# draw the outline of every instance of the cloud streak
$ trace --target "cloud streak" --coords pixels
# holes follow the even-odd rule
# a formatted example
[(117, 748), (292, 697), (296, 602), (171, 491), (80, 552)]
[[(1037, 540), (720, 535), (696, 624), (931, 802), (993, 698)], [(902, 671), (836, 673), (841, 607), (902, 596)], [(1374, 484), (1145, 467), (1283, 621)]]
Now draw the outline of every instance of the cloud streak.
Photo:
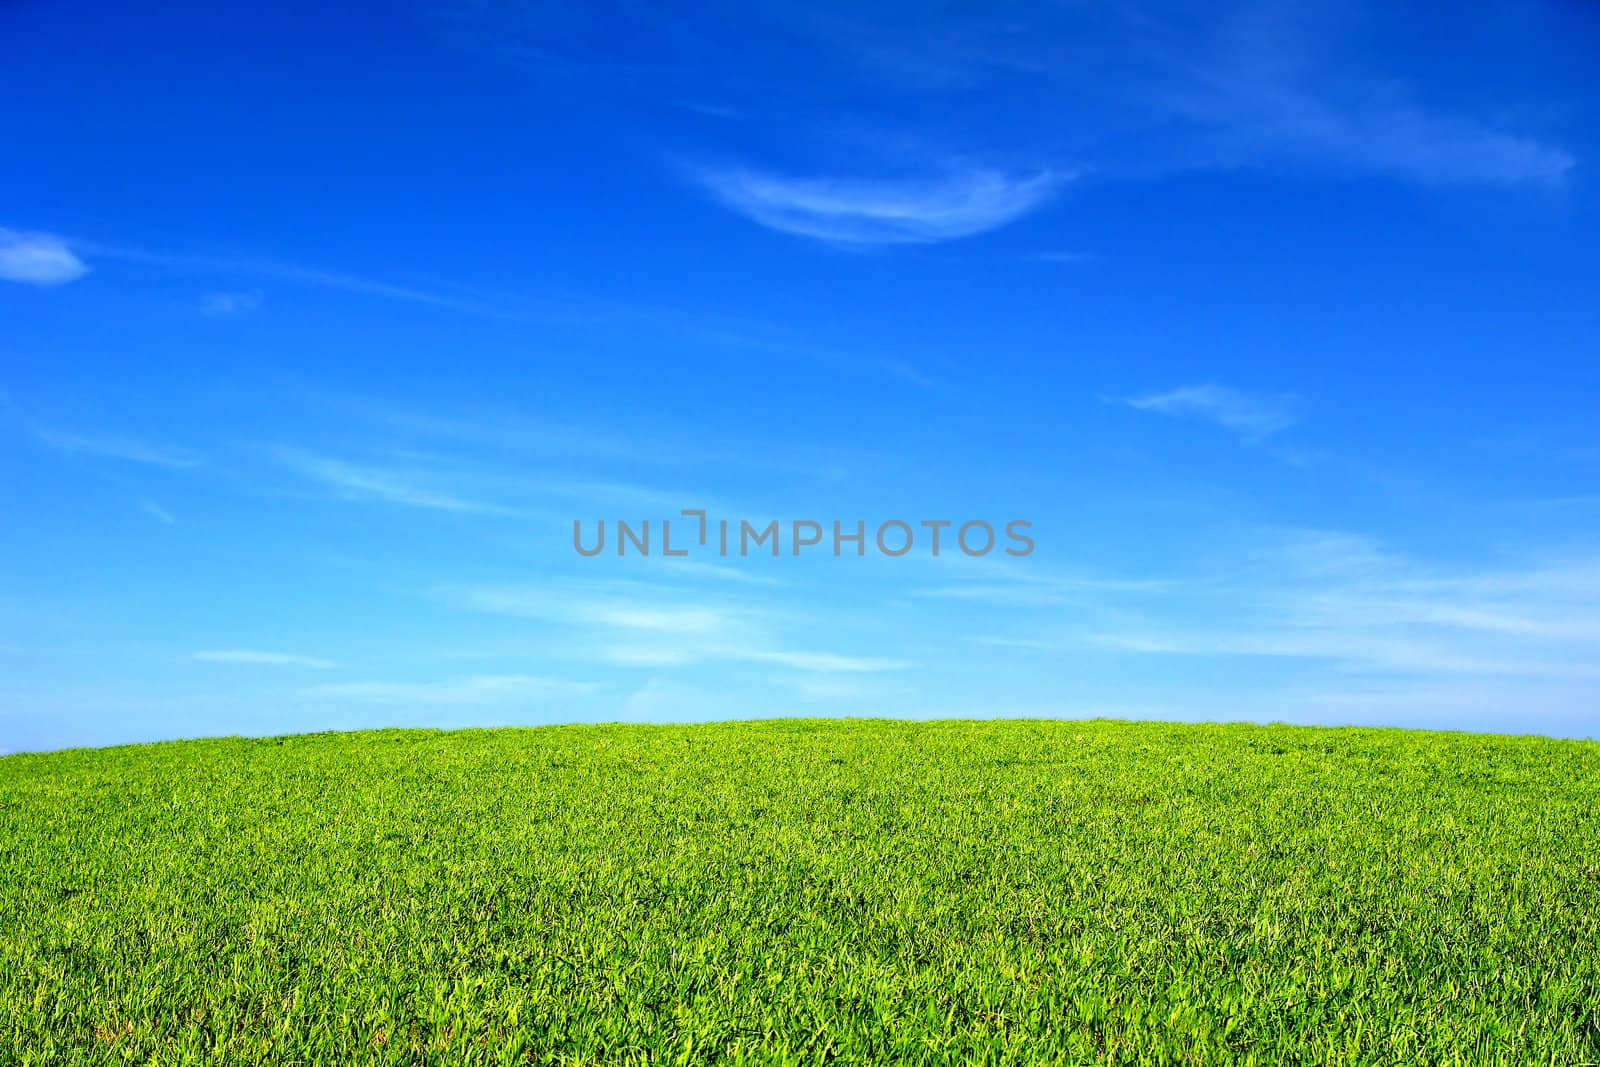
[(847, 674), (872, 673), (899, 670), (911, 666), (907, 662), (890, 658), (850, 656), (823, 652), (785, 651), (750, 651), (743, 657), (755, 662), (768, 663), (808, 673), (829, 674), (843, 673)]
[(261, 295), (259, 291), (219, 291), (206, 294), (200, 303), (200, 309), (203, 314), (213, 317), (224, 317), (255, 310), (261, 304)]
[[(894, 148), (935, 143), (955, 152), (982, 150), (1112, 177), (1202, 169), (1244, 169), (1373, 175), (1418, 185), (1547, 190), (1563, 187), (1578, 163), (1571, 151), (1529, 122), (1574, 108), (1576, 102), (1529, 100), (1530, 81), (1516, 61), (1460, 64), (1475, 74), (1469, 105), (1435, 63), (1417, 63), (1385, 44), (1428, 32), (1423, 15), (1406, 5), (1230, 0), (1202, 7), (1173, 0), (1102, 4), (1031, 2), (941, 9), (936, 19), (914, 8), (821, 2), (762, 7), (758, 15), (716, 4), (666, 15), (654, 4), (610, 8), (582, 34), (569, 21), (534, 18), (516, 5), (446, 3), (453, 29), (532, 70), (605, 71), (602, 89), (657, 101), (739, 94), (741, 115), (782, 119), (799, 140), (840, 140), (838, 86), (843, 72), (862, 111), (913, 115), (878, 132), (870, 151), (892, 164)], [(927, 182), (893, 183), (791, 178), (727, 167), (696, 175), (727, 206), (774, 228), (840, 243), (886, 243), (929, 239), (928, 229), (968, 215)], [(1560, 15), (1518, 11), (1462, 12), (1454, 32), (1524, 57), (1559, 58)], [(960, 232), (979, 232), (1014, 216), (1017, 178), (993, 174), (971, 223), (954, 222)], [(674, 46), (645, 56), (623, 42), (660, 39), (670, 26)]]
[(933, 243), (966, 237), (999, 228), (1044, 205), (1063, 185), (1065, 176), (1047, 171), (1021, 177), (983, 168), (962, 169), (933, 177), (909, 179), (871, 179), (785, 176), (741, 167), (688, 169), (689, 177), (722, 205), (763, 226), (786, 233), (837, 244), (858, 246)]
[(537, 620), (581, 629), (587, 654), (606, 662), (627, 667), (670, 667), (712, 662), (763, 664), (811, 674), (877, 673), (910, 667), (910, 663), (882, 656), (854, 656), (821, 650), (788, 647), (779, 634), (780, 612), (767, 604), (759, 607), (721, 597), (712, 597), (636, 582), (616, 582), (472, 587), (455, 592), (453, 599), (468, 610)]
[(1298, 421), (1296, 399), (1288, 395), (1255, 394), (1216, 385), (1183, 386), (1164, 392), (1127, 398), (1124, 403), (1138, 410), (1205, 421), (1234, 432), (1247, 441), (1259, 441), (1291, 427)]
[(302, 691), (303, 696), (314, 699), (382, 704), (465, 705), (487, 705), (541, 701), (587, 695), (597, 688), (595, 684), (520, 674), (474, 676), (460, 679), (426, 682), (367, 681), (318, 685)]
[[(362, 275), (277, 260), (223, 255), (187, 254), (116, 244), (0, 229), (0, 278), (46, 285), (72, 281), (90, 270), (83, 256), (184, 273), (228, 276), (307, 287), (482, 316), (496, 316), (504, 313), (477, 295), (465, 291), (401, 284)], [(213, 290), (201, 298), (200, 309), (204, 314), (222, 316), (250, 310), (262, 303), (263, 294), (257, 289)]]
[[(1209, 137), (1221, 162), (1241, 166), (1289, 162), (1372, 174), (1421, 185), (1553, 189), (1564, 185), (1577, 160), (1563, 147), (1496, 122), (1427, 105), (1414, 88), (1391, 75), (1370, 69), (1334, 20), (1317, 16), (1312, 5), (1269, 3), (1223, 7), (1212, 35), (1198, 35), (1175, 65), (1151, 71), (1155, 109)], [(1162, 29), (1170, 42), (1179, 32), (1171, 14)]]
[(512, 509), (488, 502), (467, 498), (426, 485), (412, 473), (387, 467), (348, 462), (295, 448), (278, 448), (272, 453), (285, 466), (300, 476), (333, 490), (346, 499), (368, 500), (433, 511), (481, 514), (510, 514)]
[(1344, 115), (1308, 97), (1286, 104), (1282, 114), (1270, 114), (1242, 127), (1290, 154), (1305, 152), (1324, 156), (1351, 169), (1364, 170), (1423, 185), (1468, 185), (1554, 189), (1564, 185), (1577, 160), (1565, 149), (1457, 116), (1432, 114), (1411, 103)]
[(0, 227), (0, 279), (39, 286), (54, 286), (74, 281), (84, 276), (89, 268), (62, 237), (45, 233), (16, 231)]
[(333, 661), (318, 657), (306, 655), (253, 649), (223, 649), (219, 650), (206, 650), (195, 652), (193, 658), (197, 661), (209, 663), (232, 665), (301, 668), (322, 670), (332, 668), (336, 665)]
[(34, 437), (49, 448), (67, 454), (92, 456), (151, 466), (179, 469), (200, 467), (204, 462), (200, 456), (183, 450), (154, 445), (135, 438), (95, 433), (81, 433), (38, 427), (32, 427), (31, 431)]
[(1392, 553), (1370, 539), (1327, 531), (1292, 531), (1272, 535), (1260, 549), (1183, 579), (1172, 579), (1162, 598), (1075, 608), (1083, 621), (1069, 626), (1041, 623), (1025, 633), (988, 642), (1061, 653), (1107, 650), (1142, 656), (1276, 660), (1348, 676), (1378, 676), (1419, 681), (1478, 678), (1521, 684), (1544, 681), (1595, 682), (1600, 668), (1600, 560), (1582, 558), (1505, 570), (1477, 570), (1429, 565)]

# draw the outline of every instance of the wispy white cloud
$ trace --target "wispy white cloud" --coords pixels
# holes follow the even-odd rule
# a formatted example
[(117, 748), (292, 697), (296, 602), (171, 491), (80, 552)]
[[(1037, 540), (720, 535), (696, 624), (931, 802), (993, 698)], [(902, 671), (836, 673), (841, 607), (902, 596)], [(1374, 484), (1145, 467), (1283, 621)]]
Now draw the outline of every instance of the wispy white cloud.
[(985, 168), (963, 168), (935, 176), (909, 179), (805, 178), (779, 175), (741, 167), (686, 169), (691, 178), (725, 206), (762, 225), (788, 233), (845, 245), (876, 245), (938, 242), (974, 235), (1003, 226), (1046, 203), (1066, 181), (1067, 175), (1046, 171), (1020, 177)]
[(1068, 572), (1015, 560), (1000, 562), (990, 559), (940, 556), (941, 576), (956, 579), (915, 587), (907, 591), (912, 598), (976, 602), (1022, 608), (1047, 608), (1105, 602), (1109, 599), (1157, 595), (1172, 588), (1168, 581), (1157, 577), (1130, 577), (1118, 575)]
[(588, 651), (588, 657), (610, 665), (632, 668), (664, 668), (685, 666), (713, 659), (704, 645), (655, 641), (646, 643), (611, 640), (603, 640), (593, 644)]
[(1044, 582), (1033, 583), (1017, 582), (967, 582), (926, 587), (911, 590), (910, 595), (917, 598), (962, 601), (1011, 607), (1055, 607), (1099, 597), (1115, 591), (1104, 587), (1088, 590), (1060, 584)]
[(1297, 108), (1264, 126), (1262, 135), (1281, 139), (1287, 151), (1301, 147), (1321, 153), (1346, 166), (1427, 185), (1473, 185), (1515, 187), (1556, 188), (1565, 184), (1577, 161), (1566, 149), (1524, 135), (1505, 131), (1468, 118), (1430, 113), (1411, 103), (1344, 115), (1312, 100), (1303, 100)]
[(923, 390), (934, 393), (949, 392), (949, 385), (940, 379), (930, 375), (911, 363), (901, 360), (885, 362), (884, 370), (893, 377), (911, 384)]
[(455, 595), (463, 606), (476, 611), (597, 628), (601, 630), (643, 632), (657, 635), (702, 638), (729, 631), (742, 618), (748, 621), (748, 613), (722, 602), (683, 595), (680, 591), (644, 583), (619, 580), (593, 583), (578, 582), (535, 584), (488, 585), (466, 588)]
[(718, 631), (728, 624), (727, 613), (712, 608), (696, 606), (657, 606), (620, 603), (590, 602), (576, 605), (573, 612), (576, 620), (598, 626), (629, 630), (639, 630), (678, 635), (703, 635)]
[(1093, 253), (1070, 250), (1047, 250), (1029, 254), (1023, 257), (1029, 261), (1048, 264), (1077, 266), (1087, 264), (1095, 261), (1096, 257)]
[(1246, 3), (1222, 7), (1211, 35), (1198, 35), (1176, 63), (1155, 75), (1152, 96), (1161, 110), (1210, 137), (1219, 162), (1232, 165), (1295, 164), (1370, 174), (1426, 185), (1555, 188), (1565, 183), (1577, 161), (1565, 148), (1494, 119), (1454, 112), (1424, 103), (1417, 88), (1364, 62), (1341, 18), (1317, 15), (1315, 5)]
[[(23, 244), (27, 254), (19, 261), (37, 272), (52, 269), (67, 276), (46, 279), (16, 278), (27, 281), (69, 281), (88, 270), (79, 256), (114, 261), (189, 275), (204, 275), (212, 282), (240, 280), (315, 288), (477, 315), (497, 316), (505, 312), (480, 294), (453, 287), (410, 285), (343, 271), (325, 269), (296, 262), (246, 256), (166, 251), (108, 242), (59, 238), (36, 234), (17, 236), (33, 239)], [(200, 309), (207, 314), (233, 314), (259, 305), (262, 295), (258, 288), (217, 290), (203, 298)], [(0, 264), (4, 263), (5, 236), (13, 231), (0, 231)], [(7, 277), (0, 265), (0, 277)]]
[[(478, 462), (521, 472), (560, 470), (562, 474), (521, 474), (478, 481), (495, 481), (499, 489), (625, 505), (628, 511), (663, 512), (672, 516), (685, 506), (733, 508), (705, 495), (703, 483), (711, 470), (750, 470), (831, 480), (838, 479), (841, 452), (831, 447), (817, 452), (797, 444), (788, 458), (742, 448), (735, 441), (718, 442), (701, 426), (691, 440), (681, 434), (682, 427), (668, 423), (608, 425), (591, 418), (554, 417), (485, 404), (447, 414), (345, 394), (322, 391), (300, 397), (346, 421), (355, 421), (424, 449), (445, 449)], [(603, 476), (577, 478), (571, 471), (614, 471), (625, 466), (645, 471), (642, 484)], [(657, 469), (680, 468), (673, 480), (690, 481), (691, 485), (665, 486), (654, 483)], [(650, 333), (678, 328), (641, 318), (636, 327)], [(610, 305), (602, 317), (613, 320), (628, 315), (625, 305)]]
[[(549, 456), (536, 453), (523, 460), (513, 455), (488, 455), (472, 449), (417, 449), (404, 442), (392, 442), (381, 451), (353, 459), (292, 444), (265, 448), (265, 452), (283, 468), (348, 500), (370, 501), (427, 510), (514, 518), (560, 527), (569, 538), (574, 517), (605, 512), (674, 516), (686, 502), (715, 507), (717, 501), (702, 494), (604, 478), (575, 478), (536, 469), (552, 463)], [(674, 522), (674, 533), (679, 542), (689, 534), (687, 519)], [(649, 522), (659, 545), (662, 528), (658, 519)], [(526, 466), (537, 468), (524, 474)]]
[(485, 514), (509, 514), (515, 510), (504, 506), (470, 498), (427, 484), (423, 477), (414, 472), (377, 465), (350, 462), (294, 448), (285, 447), (273, 450), (273, 455), (285, 466), (305, 478), (335, 491), (344, 498), (367, 500), (437, 511)]
[[(1425, 185), (1555, 189), (1567, 183), (1578, 161), (1550, 127), (1550, 116), (1573, 112), (1553, 81), (1536, 100), (1525, 65), (1571, 59), (1573, 48), (1554, 38), (1567, 18), (1546, 5), (1461, 11), (1449, 49), (1474, 71), (1470, 94), (1438, 63), (1412, 62), (1383, 43), (1425, 33), (1422, 16), (1410, 5), (1228, 0), (1202, 7), (1174, 0), (1097, 4), (1035, 2), (943, 8), (935, 19), (916, 8), (823, 2), (762, 7), (757, 17), (719, 4), (666, 17), (657, 4), (607, 10), (608, 26), (632, 20), (633, 33), (572, 33), (567, 21), (531, 18), (515, 5), (451, 3), (453, 27), (475, 26), (472, 38), (533, 67), (607, 72), (606, 89), (673, 101), (714, 86), (739, 95), (741, 112), (752, 119), (779, 115), (799, 136), (827, 144), (845, 140), (859, 165), (861, 155), (902, 162), (906, 144), (974, 145), (1110, 178), (1200, 168), (1363, 174)], [(875, 188), (840, 190), (821, 184), (724, 170), (709, 183), (726, 203), (768, 225), (831, 240), (853, 240), (863, 228), (876, 240), (907, 240), (898, 221), (900, 197), (886, 198)], [(840, 131), (837, 120), (841, 74), (864, 112), (923, 115), (876, 133), (871, 146)], [(596, 39), (656, 39), (671, 26), (676, 63), (593, 47)], [(1492, 39), (1514, 58), (1506, 63), (1473, 63), (1470, 41)], [(764, 72), (730, 56), (784, 56)], [(742, 48), (727, 49), (731, 23)], [(797, 66), (788, 57), (804, 53), (815, 61)]]
[(148, 516), (166, 525), (175, 525), (175, 517), (165, 508), (155, 501), (146, 498), (138, 501), (139, 510)]
[(1322, 661), (1356, 671), (1412, 675), (1535, 678), (1600, 678), (1600, 666), (1570, 662), (1552, 655), (1529, 657), (1495, 652), (1482, 647), (1464, 647), (1460, 640), (1423, 638), (1401, 635), (1402, 626), (1374, 625), (1343, 627), (1327, 626), (1279, 630), (1268, 624), (1266, 628), (1241, 630), (1222, 627), (1198, 629), (1114, 631), (1095, 634), (1090, 640), (1105, 647), (1130, 652), (1181, 656), (1226, 657)]
[(725, 461), (723, 455), (704, 448), (644, 437), (636, 430), (627, 434), (606, 432), (604, 428), (568, 419), (554, 420), (489, 407), (447, 415), (383, 403), (348, 395), (322, 394), (312, 399), (344, 418), (357, 419), (408, 436), (443, 440), (455, 445), (524, 457), (578, 457), (593, 461), (620, 461), (630, 463), (681, 463), (699, 466)]
[(64, 238), (46, 233), (24, 232), (0, 228), (0, 279), (21, 283), (45, 286), (64, 284), (82, 277), (89, 269)]
[(900, 670), (912, 666), (908, 662), (889, 658), (841, 655), (833, 653), (784, 650), (752, 650), (743, 657), (752, 661), (772, 664), (806, 672), (824, 674), (857, 674)]
[(35, 426), (30, 429), (35, 438), (48, 447), (63, 453), (93, 456), (153, 466), (182, 469), (201, 466), (204, 461), (200, 456), (187, 451), (153, 444), (131, 437), (97, 433), (82, 433)]
[(1423, 562), (1394, 553), (1368, 538), (1331, 531), (1290, 531), (1271, 534), (1261, 547), (1171, 582), (1164, 596), (1081, 608), (1074, 624), (1044, 621), (1013, 635), (991, 635), (990, 642), (1059, 653), (1112, 650), (1130, 654), (1198, 658), (1241, 657), (1292, 662), (1343, 673), (1426, 680), (1474, 677), (1507, 683), (1600, 680), (1600, 559), (1578, 558), (1499, 569), (1478, 569)]
[(880, 713), (889, 697), (914, 695), (915, 689), (902, 683), (889, 685), (880, 680), (832, 675), (803, 675), (794, 677), (773, 679), (773, 683), (792, 690), (804, 701), (833, 705), (828, 714), (849, 714), (840, 704), (868, 704)]
[(251, 311), (260, 306), (263, 294), (258, 290), (250, 291), (219, 291), (206, 294), (201, 300), (201, 312), (209, 316), (223, 317)]
[(467, 609), (556, 623), (579, 632), (584, 655), (615, 665), (634, 667), (669, 667), (712, 662), (765, 664), (813, 674), (872, 673), (902, 669), (910, 663), (883, 656), (857, 656), (799, 647), (785, 638), (782, 612), (768, 603), (757, 604), (649, 583), (617, 580), (607, 582), (480, 586), (455, 591), (450, 597)]
[(517, 703), (577, 697), (593, 693), (599, 686), (591, 683), (519, 674), (506, 675), (487, 675), (440, 681), (364, 681), (318, 685), (302, 691), (302, 696), (317, 699), (385, 704), (463, 705), (483, 705)]
[(659, 562), (664, 572), (673, 577), (682, 577), (690, 580), (702, 578), (741, 585), (773, 587), (783, 585), (783, 580), (775, 576), (737, 567), (709, 563), (692, 559), (662, 558)]
[[(1209, 6), (1201, 24), (1188, 4), (1024, 6), (1003, 23), (1004, 32), (919, 34), (897, 27), (849, 34), (856, 56), (878, 63), (889, 78), (909, 72), (924, 83), (929, 69), (943, 72), (933, 85), (944, 87), (994, 86), (1024, 80), (1059, 106), (1043, 109), (1056, 122), (1061, 111), (1073, 111), (1114, 141), (1131, 129), (1148, 131), (1151, 118), (1161, 122), (1160, 134), (1135, 139), (1157, 158), (1140, 166), (1102, 149), (1095, 160), (1101, 173), (1177, 167), (1265, 168), (1369, 174), (1424, 185), (1551, 189), (1564, 185), (1578, 161), (1563, 145), (1517, 127), (1511, 107), (1489, 115), (1457, 111), (1427, 99), (1427, 87), (1374, 64), (1357, 24), (1382, 22), (1387, 13), (1368, 8), (1363, 19), (1351, 17), (1356, 8), (1278, 0), (1241, 0)], [(967, 30), (997, 30), (997, 23), (975, 14)], [(1524, 21), (1519, 29), (1535, 41), (1541, 31)], [(1017, 128), (1048, 138), (1023, 117)], [(1496, 23), (1505, 31), (1517, 20)]]
[(626, 634), (602, 638), (591, 645), (594, 658), (617, 666), (659, 668), (709, 663), (766, 664), (809, 675), (870, 674), (906, 670), (913, 666), (912, 662), (887, 657), (847, 655), (826, 651), (773, 647), (756, 638), (728, 636), (697, 640), (642, 640)]
[(218, 259), (198, 262), (221, 271), (232, 271), (243, 274), (393, 301), (423, 305), (448, 310), (480, 315), (493, 315), (497, 311), (478, 295), (395, 283), (348, 273), (274, 261)]
[(299, 654), (253, 649), (224, 649), (220, 650), (204, 650), (195, 652), (193, 658), (201, 662), (235, 665), (302, 668), (313, 669), (330, 669), (336, 665), (333, 661), (319, 657)]
[(1236, 433), (1248, 441), (1257, 441), (1287, 429), (1298, 421), (1296, 397), (1280, 394), (1274, 395), (1251, 393), (1215, 385), (1206, 384), (1180, 387), (1167, 391), (1128, 398), (1124, 402), (1135, 409), (1211, 422)]

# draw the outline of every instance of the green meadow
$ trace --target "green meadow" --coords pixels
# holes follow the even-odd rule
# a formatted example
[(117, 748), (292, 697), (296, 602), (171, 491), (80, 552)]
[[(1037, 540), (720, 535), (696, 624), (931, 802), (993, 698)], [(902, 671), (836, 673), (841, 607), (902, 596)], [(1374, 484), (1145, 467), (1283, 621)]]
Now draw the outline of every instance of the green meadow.
[(690, 726), (586, 726), (446, 732), (411, 730), (180, 742), (0, 758), (0, 1063), (439, 1063), (1144, 1063), (1579, 1064), (1600, 1062), (1600, 743), (1373, 729), (1109, 722), (795, 720)]

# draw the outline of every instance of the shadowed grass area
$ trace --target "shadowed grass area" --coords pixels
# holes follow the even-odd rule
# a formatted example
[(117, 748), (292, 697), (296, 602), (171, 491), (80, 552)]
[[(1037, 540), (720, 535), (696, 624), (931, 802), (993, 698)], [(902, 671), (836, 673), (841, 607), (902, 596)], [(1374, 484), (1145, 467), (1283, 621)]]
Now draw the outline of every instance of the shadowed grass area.
[(1600, 743), (1363, 729), (1033, 721), (812, 721), (676, 726), (587, 726), (459, 732), (391, 731), (188, 742), (0, 758), (0, 1061), (27, 1063), (949, 1062), (1592, 1063), (1600, 1060)]

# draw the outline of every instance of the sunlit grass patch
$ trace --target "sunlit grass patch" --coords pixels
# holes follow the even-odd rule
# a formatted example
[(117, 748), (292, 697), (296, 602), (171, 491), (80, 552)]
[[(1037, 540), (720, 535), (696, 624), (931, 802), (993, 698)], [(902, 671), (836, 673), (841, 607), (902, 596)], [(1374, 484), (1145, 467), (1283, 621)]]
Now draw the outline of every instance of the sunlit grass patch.
[(793, 721), (690, 726), (613, 726), (453, 732), (399, 731), (190, 742), (0, 758), (0, 1062), (1042, 1062), (1586, 1063), (1600, 1061), (1600, 744), (1539, 739), (1353, 729), (1078, 722)]

